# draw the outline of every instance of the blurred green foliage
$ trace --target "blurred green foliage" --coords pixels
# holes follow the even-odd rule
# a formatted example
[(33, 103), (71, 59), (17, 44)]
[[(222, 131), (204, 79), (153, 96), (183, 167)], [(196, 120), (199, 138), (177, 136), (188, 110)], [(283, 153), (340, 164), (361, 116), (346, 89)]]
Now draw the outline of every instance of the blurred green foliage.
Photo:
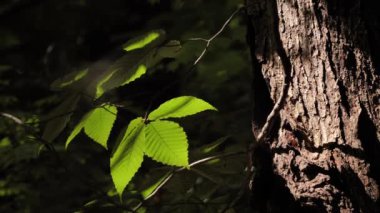
[[(0, 112), (10, 114), (22, 120), (24, 125), (15, 124), (14, 120), (0, 116), (0, 212), (128, 212), (146, 197), (150, 187), (161, 181), (174, 168), (161, 165), (147, 158), (125, 191), (122, 203), (119, 199), (113, 185), (109, 169), (109, 158), (112, 150), (108, 151), (91, 142), (81, 132), (66, 152), (64, 148), (66, 139), (77, 122), (93, 105), (87, 101), (79, 101), (79, 108), (72, 116), (74, 121), (49, 145), (43, 145), (42, 131), (50, 120), (49, 112), (68, 97), (61, 92), (52, 91), (49, 86), (55, 80), (73, 71), (83, 70), (87, 67), (100, 68), (113, 62), (124, 53), (120, 47), (132, 38), (155, 29), (163, 29), (168, 33), (167, 38), (181, 41), (183, 49), (176, 60), (167, 59), (148, 70), (148, 74), (126, 86), (112, 91), (99, 101), (116, 103), (126, 107), (119, 112), (109, 143), (113, 146), (122, 127), (137, 115), (142, 117), (151, 103), (153, 109), (163, 102), (179, 95), (190, 95), (204, 99), (219, 109), (218, 113), (202, 114), (178, 120), (188, 134), (190, 145), (190, 163), (202, 158), (222, 153), (244, 150), (250, 139), (250, 67), (245, 40), (245, 29), (243, 15), (236, 16), (224, 31), (212, 43), (205, 56), (193, 70), (192, 65), (205, 46), (205, 42), (189, 40), (193, 38), (209, 38), (219, 29), (241, 2), (233, 0), (171, 0), (130, 0), (105, 0), (21, 0), (17, 1), (5, 0), (0, 3)], [(216, 212), (229, 209), (228, 212), (241, 212), (249, 207), (244, 197), (232, 208), (228, 208), (244, 186), (246, 155), (238, 155), (227, 158), (217, 159), (190, 169), (177, 172), (169, 182), (139, 208), (138, 212)], [(163, 92), (159, 92), (168, 84), (172, 85)]]

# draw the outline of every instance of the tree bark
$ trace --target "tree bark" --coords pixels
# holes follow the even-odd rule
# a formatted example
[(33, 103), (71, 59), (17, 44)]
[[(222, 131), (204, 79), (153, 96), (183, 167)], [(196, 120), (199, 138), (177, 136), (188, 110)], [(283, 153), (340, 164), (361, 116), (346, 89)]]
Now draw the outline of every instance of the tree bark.
[(253, 155), (254, 174), (252, 188), (252, 207), (260, 212), (380, 212), (379, 198), (380, 170), (380, 97), (379, 58), (379, 25), (378, 16), (372, 12), (373, 5), (369, 1), (357, 0), (246, 0), (248, 33), (247, 37), (251, 51), (254, 76), (253, 83), (253, 108), (252, 129), (257, 140)]

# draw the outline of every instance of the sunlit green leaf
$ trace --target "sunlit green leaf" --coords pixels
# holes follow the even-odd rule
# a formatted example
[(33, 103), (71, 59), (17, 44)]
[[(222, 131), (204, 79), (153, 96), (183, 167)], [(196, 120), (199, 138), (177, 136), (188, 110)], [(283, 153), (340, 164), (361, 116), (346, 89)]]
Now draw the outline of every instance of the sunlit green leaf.
[(143, 161), (144, 151), (145, 144), (144, 123), (142, 118), (136, 118), (130, 122), (122, 140), (110, 160), (111, 174), (115, 187), (120, 197), (125, 188), (137, 171)]
[(117, 109), (115, 106), (105, 105), (104, 106), (94, 109), (91, 115), (88, 117), (86, 122), (84, 128), (85, 133), (96, 142), (103, 146), (105, 148), (107, 148), (107, 141), (109, 137), (113, 124), (116, 119)]
[(133, 39), (132, 39), (125, 44), (123, 48), (126, 51), (130, 51), (142, 48), (149, 44), (160, 37), (160, 36), (162, 37), (165, 35), (163, 31), (159, 30), (160, 31), (153, 31), (146, 34)]
[(188, 166), (188, 143), (186, 134), (182, 128), (177, 123), (169, 121), (154, 121), (147, 124), (145, 129), (146, 145), (145, 153), (150, 157), (155, 160), (162, 163), (170, 165), (179, 166)]
[(202, 100), (195, 97), (189, 96), (183, 96), (175, 98), (174, 98), (161, 104), (158, 108), (150, 113), (148, 117), (150, 121), (151, 120), (161, 119), (168, 118), (176, 118), (183, 117), (191, 115), (207, 110), (217, 110), (217, 109), (208, 103)]
[(113, 106), (107, 105), (102, 106), (94, 109), (87, 113), (76, 126), (71, 133), (68, 138), (66, 142), (66, 148), (70, 144), (73, 139), (78, 135), (83, 128), (86, 134), (93, 140), (101, 145), (105, 148), (107, 148), (107, 141), (109, 136), (115, 120), (116, 120), (117, 108)]

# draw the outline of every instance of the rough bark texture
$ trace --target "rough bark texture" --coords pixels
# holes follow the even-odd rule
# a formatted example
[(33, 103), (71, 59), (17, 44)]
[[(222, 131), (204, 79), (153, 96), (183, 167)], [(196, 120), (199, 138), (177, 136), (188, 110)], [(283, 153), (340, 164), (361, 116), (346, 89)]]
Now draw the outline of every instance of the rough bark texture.
[(259, 141), (253, 157), (256, 174), (253, 184), (253, 208), (263, 212), (293, 211), (338, 212), (380, 212), (379, 200), (380, 168), (380, 82), (378, 66), (379, 29), (378, 22), (371, 14), (371, 6), (369, 2), (357, 0), (247, 0), (248, 28), (248, 39), (251, 49), (254, 75), (253, 90), (253, 131), (257, 138), (265, 123), (271, 108), (281, 97), (281, 91), (285, 94), (276, 117), (271, 123), (272, 128), (267, 137)]

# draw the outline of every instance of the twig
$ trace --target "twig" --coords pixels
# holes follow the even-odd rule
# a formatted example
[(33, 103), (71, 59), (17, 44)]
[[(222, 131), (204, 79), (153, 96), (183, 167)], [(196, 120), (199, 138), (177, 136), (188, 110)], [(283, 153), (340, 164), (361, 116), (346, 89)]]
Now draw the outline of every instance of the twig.
[(216, 159), (224, 158), (242, 154), (246, 154), (246, 151), (238, 151), (236, 152), (226, 153), (213, 156), (204, 158), (196, 161), (188, 165), (190, 166), (186, 167), (182, 167), (172, 171), (149, 196), (148, 196), (135, 207), (133, 211), (137, 211), (143, 204), (146, 201), (152, 197), (164, 186), (169, 182), (174, 175), (174, 174), (184, 170), (190, 169), (195, 166), (203, 164)]
[(278, 115), (281, 109), (286, 98), (289, 87), (290, 78), (292, 66), (290, 61), (283, 46), (283, 43), (280, 36), (279, 27), (279, 23), (278, 16), (277, 7), (272, 5), (273, 8), (271, 10), (273, 14), (274, 20), (273, 29), (275, 42), (277, 47), (276, 51), (280, 58), (283, 69), (283, 79), (281, 91), (280, 95), (267, 118), (265, 123), (256, 139), (260, 143), (266, 138), (270, 131), (274, 123), (275, 119)]
[[(211, 37), (209, 39), (201, 38), (191, 38), (186, 40), (189, 41), (202, 41), (206, 42), (206, 46), (205, 47), (201, 53), (193, 63), (188, 71), (186, 71), (186, 76), (184, 77), (188, 77), (190, 73), (194, 70), (196, 66), (204, 56), (207, 51), (208, 48), (213, 40), (222, 33), (227, 26), (230, 22), (235, 16), (235, 15), (241, 11), (244, 6), (239, 6), (230, 16), (224, 23), (220, 29)], [(146, 114), (149, 114), (149, 112), (152, 106), (154, 101), (162, 94), (172, 87), (179, 80), (176, 80), (169, 84), (165, 87), (159, 91), (158, 91), (156, 95), (154, 95), (149, 104), (146, 111)]]
[[(69, 172), (69, 170), (63, 162), (59, 155), (58, 151), (54, 148), (54, 146), (47, 141), (45, 140), (35, 132), (34, 128), (26, 123), (25, 123), (19, 118), (9, 113), (4, 112), (0, 112), (0, 115), (13, 121), (24, 128), (34, 136), (37, 140), (39, 142), (44, 146), (50, 151), (53, 152), (58, 162), (66, 172)], [(96, 193), (105, 198), (105, 200), (114, 205), (118, 208), (131, 212), (133, 212), (132, 210), (124, 206), (120, 205), (116, 202), (115, 202), (103, 191), (97, 188), (97, 186), (88, 181), (89, 176), (88, 178), (87, 176), (86, 179), (79, 178), (79, 179), (82, 183), (87, 184), (92, 188), (96, 190)]]
[(2, 112), (1, 111), (0, 115), (4, 117), (12, 120), (16, 123), (20, 125), (23, 125), (24, 124), (22, 120), (19, 118), (15, 116), (8, 113)]
[(1, 112), (0, 115), (11, 120), (17, 124), (21, 126), (26, 130), (32, 134), (37, 140), (49, 150), (55, 152), (56, 152), (55, 148), (50, 144), (49, 143), (49, 142), (45, 140), (36, 133), (35, 132), (32, 126), (29, 125), (23, 122), (22, 119), (18, 118), (18, 117), (11, 114), (5, 112)]
[(205, 47), (201, 53), (195, 61), (194, 60), (193, 66), (197, 65), (199, 61), (203, 58), (209, 47), (211, 43), (215, 38), (221, 34), (230, 22), (237, 13), (240, 12), (243, 7), (239, 7), (239, 8), (235, 10), (225, 22), (222, 26), (213, 36), (208, 39), (202, 38), (191, 38), (187, 40), (192, 41), (202, 41), (206, 42), (206, 46)]
[(284, 76), (283, 79), (282, 85), (282, 89), (280, 95), (267, 118), (265, 123), (261, 130), (256, 139), (258, 143), (259, 142), (262, 142), (268, 134), (273, 124), (274, 119), (275, 119), (282, 107), (282, 103), (283, 103), (286, 97), (286, 94), (285, 94), (287, 91), (288, 85), (286, 81), (286, 76)]

